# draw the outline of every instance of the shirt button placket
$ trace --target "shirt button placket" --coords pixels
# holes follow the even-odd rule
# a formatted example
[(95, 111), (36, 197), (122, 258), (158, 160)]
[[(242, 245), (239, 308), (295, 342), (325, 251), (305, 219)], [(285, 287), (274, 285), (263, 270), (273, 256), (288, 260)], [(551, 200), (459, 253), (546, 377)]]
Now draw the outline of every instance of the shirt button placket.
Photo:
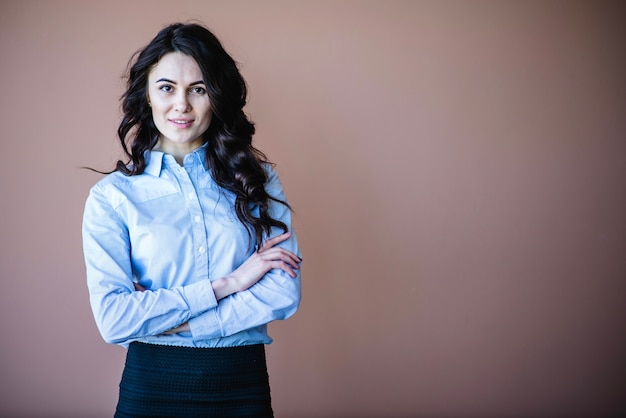
[[(199, 243), (204, 241), (204, 237), (203, 230), (199, 229), (199, 225), (202, 219), (200, 215), (197, 214), (192, 217), (193, 222), (197, 225), (192, 228), (194, 232), (195, 237), (194, 241)], [(190, 192), (186, 195), (190, 203), (190, 208), (192, 212), (196, 212), (200, 211), (199, 203), (194, 192)], [(200, 245), (197, 249), (198, 255), (203, 256), (206, 252), (206, 246)]]
[(193, 184), (190, 178), (191, 173), (190, 166), (185, 169), (181, 167), (179, 171), (185, 192), (191, 217), (192, 225), (193, 242), (198, 243), (198, 246), (196, 250), (197, 257), (198, 257), (196, 266), (204, 266), (208, 265), (206, 258), (207, 249), (205, 245), (206, 239), (206, 235), (202, 223), (202, 210)]

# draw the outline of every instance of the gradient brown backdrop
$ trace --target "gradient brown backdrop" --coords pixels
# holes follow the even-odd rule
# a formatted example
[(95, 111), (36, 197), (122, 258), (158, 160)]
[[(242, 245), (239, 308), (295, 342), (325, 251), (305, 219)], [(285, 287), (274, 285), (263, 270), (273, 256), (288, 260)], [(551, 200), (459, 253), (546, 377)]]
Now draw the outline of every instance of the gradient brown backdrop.
[(80, 239), (82, 208), (89, 188), (100, 177), (78, 167), (111, 168), (120, 151), (115, 139), (122, 74), (130, 54), (146, 42), (165, 24), (195, 18), (211, 26), (240, 64), (251, 90), (248, 112), (258, 125), (257, 143), (276, 163), (295, 211), (304, 257), (304, 297), (300, 312), (288, 321), (270, 326), (276, 342), (267, 349), (277, 417), (329, 417), (604, 416), (626, 411), (626, 155), (625, 2), (531, 1), (143, 1), (5, 1), (0, 2), (1, 147), (0, 158), (0, 326), (0, 417), (111, 417), (125, 350), (104, 344), (97, 333), (88, 304)]

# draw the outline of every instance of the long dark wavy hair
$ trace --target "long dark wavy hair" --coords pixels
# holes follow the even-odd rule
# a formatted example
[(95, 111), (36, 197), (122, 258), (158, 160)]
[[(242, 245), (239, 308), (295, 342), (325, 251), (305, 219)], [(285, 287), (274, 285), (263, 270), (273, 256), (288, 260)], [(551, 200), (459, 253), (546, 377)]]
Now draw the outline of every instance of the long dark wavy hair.
[[(193, 58), (199, 66), (207, 88), (213, 114), (211, 124), (202, 137), (208, 143), (206, 157), (213, 178), (218, 185), (234, 193), (235, 197), (234, 208), (239, 221), (245, 225), (250, 235), (253, 230), (257, 246), (262, 245), (264, 232), (269, 235), (272, 227), (277, 227), (286, 232), (287, 226), (269, 215), (269, 201), (275, 201), (290, 207), (287, 203), (269, 195), (263, 187), (268, 179), (263, 164), (270, 164), (266, 156), (252, 145), (252, 137), (255, 131), (254, 125), (244, 113), (243, 108), (246, 103), (247, 91), (246, 84), (233, 58), (226, 52), (218, 39), (206, 28), (198, 24), (176, 23), (163, 28), (148, 45), (136, 52), (130, 60), (126, 92), (121, 96), (123, 117), (118, 129), (118, 136), (129, 161), (118, 161), (115, 169), (129, 176), (142, 174), (146, 165), (144, 154), (155, 146), (160, 135), (154, 123), (148, 102), (147, 87), (148, 74), (166, 53), (180, 52)], [(252, 214), (258, 207), (258, 216)]]

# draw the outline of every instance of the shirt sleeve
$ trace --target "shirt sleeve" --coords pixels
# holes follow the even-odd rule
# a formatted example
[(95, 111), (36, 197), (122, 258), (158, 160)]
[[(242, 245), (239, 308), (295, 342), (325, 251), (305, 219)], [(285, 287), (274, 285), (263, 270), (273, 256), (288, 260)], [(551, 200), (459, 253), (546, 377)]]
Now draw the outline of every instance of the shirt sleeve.
[[(219, 301), (218, 305), (213, 309), (193, 318), (189, 322), (192, 337), (195, 341), (229, 336), (254, 327), (266, 324), (275, 320), (282, 320), (291, 316), (297, 311), (301, 298), (301, 290), (300, 269), (296, 270), (297, 277), (293, 278), (280, 269), (273, 269), (254, 285), (245, 291), (236, 293)], [(273, 218), (282, 221), (292, 233), (291, 237), (279, 245), (301, 256), (296, 236), (292, 231), (291, 212), (289, 208), (280, 203), (271, 201), (270, 206), (270, 213)], [(265, 187), (269, 195), (282, 201), (286, 201), (284, 191), (276, 173), (272, 168), (268, 167), (268, 181)], [(276, 229), (272, 235), (277, 235), (283, 231)]]
[(127, 225), (111, 204), (103, 188), (95, 186), (91, 191), (85, 206), (82, 229), (84, 253), (90, 302), (97, 326), (104, 340), (110, 343), (125, 344), (135, 339), (163, 333), (216, 306), (217, 302), (209, 278), (188, 285), (167, 289), (147, 290), (142, 292), (134, 290), (131, 260), (131, 249)]

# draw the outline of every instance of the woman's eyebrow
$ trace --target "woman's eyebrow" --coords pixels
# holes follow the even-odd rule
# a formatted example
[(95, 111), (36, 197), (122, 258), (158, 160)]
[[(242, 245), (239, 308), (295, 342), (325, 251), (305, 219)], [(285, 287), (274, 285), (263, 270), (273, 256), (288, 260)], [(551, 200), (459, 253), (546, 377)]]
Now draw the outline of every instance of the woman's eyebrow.
[[(177, 84), (176, 82), (166, 78), (162, 78), (157, 80), (154, 83), (165, 82), (173, 84)], [(198, 80), (200, 81), (196, 81), (190, 84), (190, 86), (193, 86), (199, 84), (204, 84), (204, 81), (202, 80)]]

